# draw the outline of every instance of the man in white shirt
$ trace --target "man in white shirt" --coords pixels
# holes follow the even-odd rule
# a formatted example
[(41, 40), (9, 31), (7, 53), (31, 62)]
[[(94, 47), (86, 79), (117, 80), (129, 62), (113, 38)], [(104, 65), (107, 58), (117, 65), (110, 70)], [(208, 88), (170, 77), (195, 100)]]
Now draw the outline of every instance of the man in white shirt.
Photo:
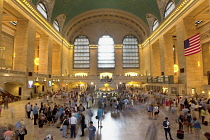
[(29, 101), (26, 107), (27, 115), (27, 116), (30, 120), (31, 107), (31, 106)]
[(173, 140), (171, 136), (170, 129), (170, 123), (167, 116), (166, 118), (165, 116), (165, 122), (164, 120), (163, 125), (164, 127), (166, 140), (168, 140), (167, 135), (167, 133), (169, 133), (170, 139)]
[(69, 123), (71, 126), (71, 133), (70, 138), (73, 138), (73, 135), (75, 139), (76, 137), (76, 127), (77, 119), (74, 115), (74, 113), (72, 113), (72, 117), (69, 119)]

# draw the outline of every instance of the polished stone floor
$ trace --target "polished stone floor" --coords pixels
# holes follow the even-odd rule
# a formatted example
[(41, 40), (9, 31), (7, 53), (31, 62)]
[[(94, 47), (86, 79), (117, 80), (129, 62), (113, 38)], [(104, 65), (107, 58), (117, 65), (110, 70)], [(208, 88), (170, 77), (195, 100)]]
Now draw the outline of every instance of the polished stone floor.
[[(129, 107), (128, 110), (121, 112), (116, 113), (112, 113), (108, 110), (103, 121), (103, 128), (98, 129), (97, 125), (97, 121), (95, 118), (97, 109), (98, 108), (94, 107), (94, 115), (93, 119), (94, 125), (97, 129), (96, 134), (96, 140), (165, 140), (164, 132), (162, 124), (163, 121), (166, 116), (168, 117), (171, 123), (171, 131), (173, 139), (177, 140), (176, 135), (176, 130), (178, 129), (178, 125), (175, 121), (177, 115), (173, 115), (169, 112), (165, 111), (165, 109), (161, 108), (158, 120), (149, 120), (147, 116), (146, 106), (143, 104), (138, 104), (133, 107)], [(41, 135), (38, 130), (38, 126), (34, 126), (32, 120), (25, 118), (25, 110), (24, 106), (29, 100), (25, 100), (9, 104), (9, 109), (3, 110), (0, 119), (0, 124), (5, 125), (9, 123), (14, 124), (19, 120), (22, 119), (25, 121), (28, 132), (29, 133), (25, 136), (25, 140), (43, 140), (47, 134), (51, 133), (55, 140), (59, 140), (70, 139), (68, 134), (68, 138), (62, 138), (62, 132), (55, 126), (49, 126), (45, 125), (42, 132), (41, 131)], [(200, 140), (206, 140), (202, 133), (203, 132), (210, 132), (210, 126), (206, 126), (202, 125), (201, 136)], [(74, 140), (88, 140), (88, 133), (85, 129), (85, 137), (80, 137), (80, 130), (78, 130), (77, 136)], [(194, 134), (185, 134), (185, 140), (195, 140)], [(40, 102), (45, 101), (42, 99), (30, 100), (31, 104), (39, 103), (37, 104), (40, 105)], [(151, 137), (151, 133), (153, 136), (156, 131), (156, 139)], [(58, 103), (61, 103), (65, 101), (55, 101)], [(38, 135), (41, 138), (37, 138)]]

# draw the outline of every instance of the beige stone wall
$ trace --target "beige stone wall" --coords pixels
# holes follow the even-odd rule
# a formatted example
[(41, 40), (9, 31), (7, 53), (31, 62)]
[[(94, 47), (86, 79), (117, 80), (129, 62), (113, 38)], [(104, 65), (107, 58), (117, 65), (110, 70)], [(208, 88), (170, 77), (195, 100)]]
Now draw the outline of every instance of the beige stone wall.
[(62, 57), (62, 76), (68, 76), (68, 75), (70, 71), (69, 68), (70, 70), (69, 65), (70, 67), (69, 62), (69, 49), (67, 49), (67, 48), (63, 46), (63, 50), (61, 55)]
[(50, 36), (45, 35), (41, 35), (39, 43), (39, 73), (44, 74), (51, 74), (52, 68), (52, 47), (53, 45), (52, 38), (48, 37)]
[(203, 72), (204, 76), (207, 76), (207, 71), (210, 71), (210, 42), (203, 44), (202, 47), (203, 63)]
[[(13, 95), (18, 96), (20, 95), (18, 95), (19, 91), (19, 86), (15, 84), (10, 83), (6, 83), (5, 86), (5, 88), (4, 89)], [(20, 87), (21, 87), (21, 86), (20, 85)]]
[(35, 42), (36, 34), (35, 25), (31, 22), (27, 20), (20, 19), (18, 22), (16, 34), (14, 45), (15, 45), (15, 51), (14, 66), (14, 70), (26, 72), (26, 71), (30, 71), (30, 72), (34, 71), (34, 60)]
[(97, 56), (98, 56), (97, 53), (97, 49), (90, 49), (90, 70), (89, 75), (97, 75), (98, 71), (97, 70), (97, 59), (98, 61)]
[(160, 59), (161, 57), (160, 50), (160, 46), (159, 42), (157, 42), (151, 45), (151, 72), (152, 70), (151, 75), (155, 77), (156, 76), (160, 76), (162, 71), (161, 70), (162, 67), (161, 64), (160, 60), (161, 61)]
[(52, 75), (59, 76), (61, 76), (61, 46), (56, 44), (56, 46), (54, 43), (52, 50)]
[(2, 38), (1, 47), (3, 47), (6, 49), (0, 50), (0, 67), (8, 68), (12, 69), (13, 68), (13, 64), (12, 60), (13, 61), (14, 45), (14, 37), (4, 32), (2, 32), (1, 36)]

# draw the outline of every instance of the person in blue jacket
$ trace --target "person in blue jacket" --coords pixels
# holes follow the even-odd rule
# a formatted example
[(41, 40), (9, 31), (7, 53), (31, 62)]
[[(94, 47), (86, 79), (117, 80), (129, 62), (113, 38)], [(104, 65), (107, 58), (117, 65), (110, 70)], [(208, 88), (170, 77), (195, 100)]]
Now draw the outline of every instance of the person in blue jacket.
[(98, 127), (102, 127), (102, 123), (103, 115), (104, 111), (100, 108), (102, 107), (100, 107), (97, 112), (98, 120)]

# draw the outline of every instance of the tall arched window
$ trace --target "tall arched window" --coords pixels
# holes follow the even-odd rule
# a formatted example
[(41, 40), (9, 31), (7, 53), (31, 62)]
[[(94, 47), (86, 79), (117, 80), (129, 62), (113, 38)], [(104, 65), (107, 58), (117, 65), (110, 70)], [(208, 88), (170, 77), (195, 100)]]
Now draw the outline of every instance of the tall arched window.
[(152, 30), (153, 32), (159, 25), (159, 23), (157, 19), (155, 19), (153, 23)]
[(115, 68), (115, 58), (114, 45), (114, 39), (107, 35), (105, 35), (103, 36), (99, 39), (98, 48), (98, 68)]
[(48, 19), (47, 10), (44, 4), (40, 2), (39, 2), (37, 6), (38, 11), (47, 19)]
[(175, 7), (175, 6), (174, 2), (171, 1), (167, 4), (164, 15), (165, 18), (172, 12)]
[(59, 24), (57, 20), (56, 19), (53, 23), (53, 26), (59, 33), (60, 29)]
[(131, 35), (126, 36), (123, 40), (123, 68), (139, 68), (139, 51), (138, 42), (137, 38)]
[(79, 69), (83, 68), (81, 69), (86, 69), (90, 67), (90, 55), (89, 40), (86, 36), (79, 36), (75, 39), (74, 44), (74, 68), (77, 69), (77, 68)]

